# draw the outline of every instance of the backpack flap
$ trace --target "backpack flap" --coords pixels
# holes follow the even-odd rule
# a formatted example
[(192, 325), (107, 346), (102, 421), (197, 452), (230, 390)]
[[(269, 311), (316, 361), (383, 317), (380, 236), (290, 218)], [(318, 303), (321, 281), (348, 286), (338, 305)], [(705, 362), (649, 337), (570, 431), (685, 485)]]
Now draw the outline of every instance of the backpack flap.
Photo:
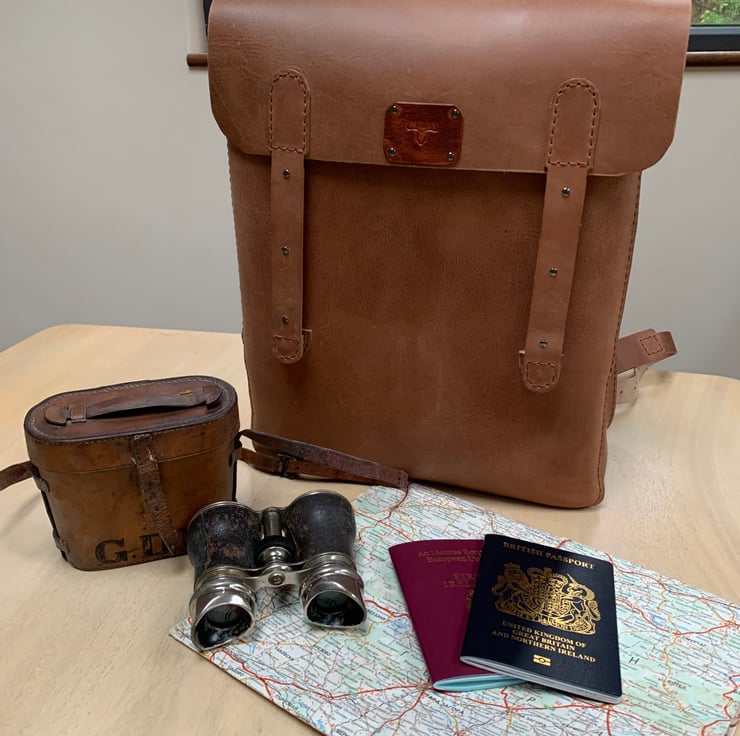
[(548, 159), (553, 102), (563, 83), (584, 77), (599, 96), (599, 127), (591, 168), (592, 174), (613, 175), (644, 170), (659, 160), (672, 140), (688, 41), (691, 5), (683, 0), (600, 0), (593, 2), (530, 0), (526, 3), (462, 0), (453, 6), (428, 0), (399, 3), (387, 0), (359, 3), (306, 3), (294, 0), (259, 3), (246, 0), (219, 0), (209, 26), (209, 74), (213, 112), (229, 142), (246, 153), (270, 155), (271, 89), (275, 76), (289, 69), (298, 70), (310, 91), (306, 156), (313, 160), (388, 165), (384, 140), (386, 110), (398, 102), (452, 105), (464, 118), (462, 149), (452, 165), (462, 169), (519, 172), (543, 172)]

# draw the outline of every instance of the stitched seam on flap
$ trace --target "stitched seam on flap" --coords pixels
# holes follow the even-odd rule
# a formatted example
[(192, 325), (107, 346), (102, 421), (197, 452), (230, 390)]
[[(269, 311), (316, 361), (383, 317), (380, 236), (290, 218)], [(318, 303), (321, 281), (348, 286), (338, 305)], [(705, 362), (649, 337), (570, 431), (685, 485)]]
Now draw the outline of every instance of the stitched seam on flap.
[[(307, 133), (308, 91), (306, 83), (302, 76), (295, 72), (290, 70), (286, 70), (277, 74), (273, 79), (270, 90), (269, 109), (269, 120), (270, 142), (271, 150), (278, 150), (290, 152), (303, 153), (306, 147)], [(302, 139), (300, 147), (295, 147), (273, 144), (273, 98), (276, 85), (285, 78), (289, 78), (299, 83), (303, 93), (302, 128)]]
[[(539, 388), (545, 388), (553, 385), (557, 375), (558, 363), (547, 361), (527, 361), (525, 371), (526, 380), (531, 386)], [(529, 377), (530, 366), (542, 366), (550, 368), (553, 370), (553, 376), (547, 383), (536, 383)]]
[[(557, 92), (554, 103), (548, 151), (548, 165), (559, 166), (569, 166), (590, 167), (594, 146), (598, 105), (598, 94), (596, 88), (586, 80), (580, 79), (573, 79), (563, 84)], [(586, 161), (568, 161), (552, 160), (560, 101), (567, 90), (580, 87), (587, 89), (592, 97), (592, 112)]]

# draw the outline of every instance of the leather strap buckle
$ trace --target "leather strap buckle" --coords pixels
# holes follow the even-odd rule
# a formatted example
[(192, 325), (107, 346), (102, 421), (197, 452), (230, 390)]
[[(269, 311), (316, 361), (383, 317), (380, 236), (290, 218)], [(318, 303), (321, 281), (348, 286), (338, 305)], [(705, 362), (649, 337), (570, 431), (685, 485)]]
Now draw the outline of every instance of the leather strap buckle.
[(289, 479), (296, 479), (297, 473), (289, 471), (290, 463), (298, 459), (291, 455), (282, 453), (278, 453), (276, 457), (277, 463), (276, 473), (281, 477)]

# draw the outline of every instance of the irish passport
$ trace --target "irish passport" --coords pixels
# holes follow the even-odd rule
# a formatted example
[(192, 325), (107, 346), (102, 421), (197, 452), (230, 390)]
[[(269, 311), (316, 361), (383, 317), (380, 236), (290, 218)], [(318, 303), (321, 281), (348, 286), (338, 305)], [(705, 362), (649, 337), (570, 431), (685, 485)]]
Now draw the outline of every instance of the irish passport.
[(499, 535), (486, 535), (460, 659), (470, 665), (513, 676), (583, 697), (611, 703), (618, 702), (621, 697), (621, 680), (613, 568), (609, 561)]
[(434, 688), (443, 691), (466, 691), (506, 686), (521, 680), (464, 664), (460, 660), (460, 653), (482, 547), (483, 539), (466, 540), (427, 540), (398, 544), (388, 549), (406, 602), (412, 624)]

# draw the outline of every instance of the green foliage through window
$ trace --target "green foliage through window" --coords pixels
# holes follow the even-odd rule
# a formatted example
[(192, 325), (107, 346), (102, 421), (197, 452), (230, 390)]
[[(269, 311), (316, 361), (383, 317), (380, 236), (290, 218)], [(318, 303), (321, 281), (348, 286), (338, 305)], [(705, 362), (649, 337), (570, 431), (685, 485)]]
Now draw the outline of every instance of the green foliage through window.
[(740, 0), (692, 0), (692, 23), (696, 25), (727, 25), (740, 24)]

